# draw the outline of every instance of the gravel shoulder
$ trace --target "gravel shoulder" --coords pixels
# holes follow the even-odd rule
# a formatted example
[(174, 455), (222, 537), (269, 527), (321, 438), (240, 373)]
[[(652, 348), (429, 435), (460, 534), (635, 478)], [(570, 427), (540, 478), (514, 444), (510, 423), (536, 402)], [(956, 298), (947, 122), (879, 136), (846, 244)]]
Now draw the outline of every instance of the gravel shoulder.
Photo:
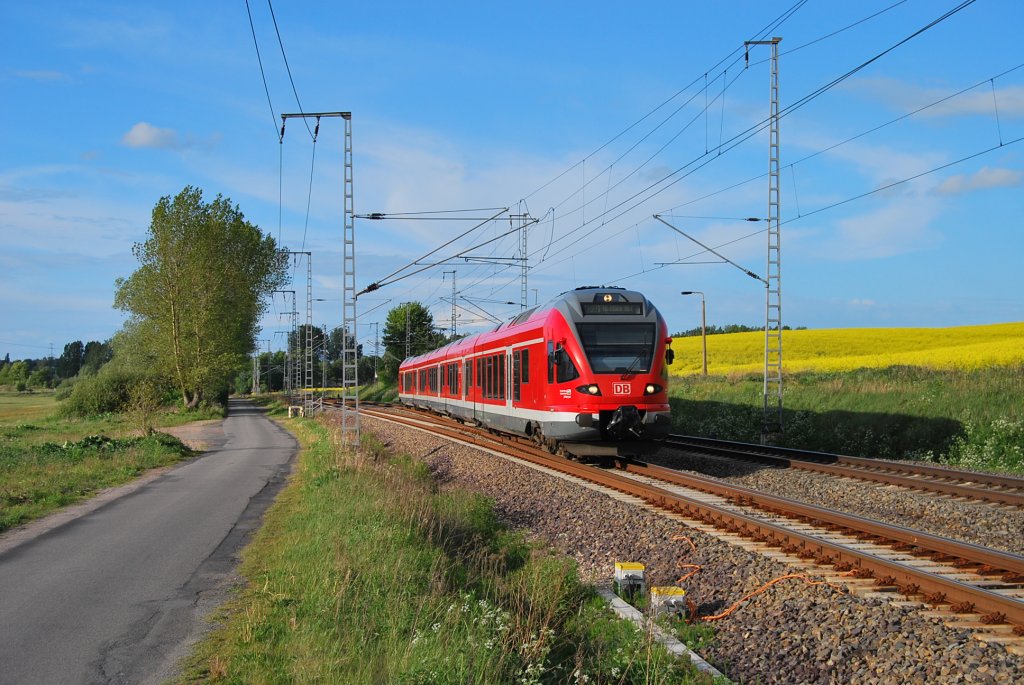
[[(860, 598), (828, 585), (809, 585), (795, 579), (777, 584), (716, 624), (716, 642), (701, 655), (739, 683), (974, 683), (997, 684), (1024, 682), (1024, 659), (976, 640), (965, 630), (952, 628), (913, 609), (882, 600)], [(470, 488), (491, 498), (505, 523), (575, 559), (585, 580), (606, 584), (612, 575), (615, 560), (645, 562), (651, 584), (672, 584), (681, 574), (679, 564), (699, 564), (702, 570), (683, 584), (704, 615), (719, 611), (770, 580), (792, 572), (792, 568), (726, 543), (668, 518), (611, 498), (590, 489), (417, 430), (366, 417), (363, 426), (394, 451), (425, 459), (442, 487)], [(694, 542), (695, 550), (683, 539), (672, 539), (683, 534)]]

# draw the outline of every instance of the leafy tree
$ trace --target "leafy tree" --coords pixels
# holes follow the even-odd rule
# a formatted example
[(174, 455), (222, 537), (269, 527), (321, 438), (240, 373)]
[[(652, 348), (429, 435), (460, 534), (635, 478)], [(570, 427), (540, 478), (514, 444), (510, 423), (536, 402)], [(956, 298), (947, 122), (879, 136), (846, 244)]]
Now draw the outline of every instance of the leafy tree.
[(82, 368), (92, 373), (96, 373), (105, 364), (111, 360), (113, 352), (110, 341), (104, 342), (90, 341), (85, 344), (82, 364)]
[(286, 282), (287, 262), (272, 238), (264, 236), (230, 201), (218, 195), (212, 202), (205, 202), (199, 189), (188, 185), (176, 197), (163, 196), (154, 207), (147, 241), (134, 245), (133, 253), (142, 265), (127, 279), (118, 279), (115, 306), (131, 314), (126, 328), (127, 342), (139, 356), (152, 360), (154, 370), (174, 380), (187, 407), (195, 407), (210, 393), (223, 390), (247, 363), (249, 351), (254, 348), (258, 321), (266, 307), (265, 297)]
[(57, 362), (57, 369), (58, 375), (62, 378), (70, 378), (76, 376), (81, 369), (84, 357), (84, 349), (82, 341), (78, 340), (65, 344), (63, 352)]
[(47, 388), (52, 386), (53, 372), (52, 367), (48, 365), (44, 366), (40, 365), (29, 376), (27, 383), (28, 387), (35, 388)]
[(425, 353), (442, 345), (445, 337), (434, 329), (433, 318), (428, 309), (418, 302), (402, 303), (388, 312), (381, 340), (384, 350), (379, 368), (379, 375), (385, 380), (391, 382), (397, 380), (398, 366), (406, 356), (413, 356)]

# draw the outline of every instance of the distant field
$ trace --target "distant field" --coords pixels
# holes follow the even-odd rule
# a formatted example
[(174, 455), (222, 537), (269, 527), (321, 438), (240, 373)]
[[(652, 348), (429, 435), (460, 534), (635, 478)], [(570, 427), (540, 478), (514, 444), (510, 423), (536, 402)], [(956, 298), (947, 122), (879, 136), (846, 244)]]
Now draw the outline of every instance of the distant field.
[[(915, 366), (934, 369), (953, 369), (968, 370), (1024, 363), (1024, 323), (943, 328), (841, 329), (783, 331), (783, 359), (785, 373), (806, 371), (827, 372), (898, 366)], [(764, 332), (711, 335), (707, 337), (709, 373), (719, 375), (760, 371), (763, 367)], [(675, 338), (672, 344), (676, 358), (669, 371), (677, 375), (700, 374), (702, 362), (701, 337)]]
[(32, 421), (49, 415), (55, 410), (56, 404), (54, 393), (50, 392), (18, 393), (8, 392), (0, 392), (0, 425), (15, 424)]

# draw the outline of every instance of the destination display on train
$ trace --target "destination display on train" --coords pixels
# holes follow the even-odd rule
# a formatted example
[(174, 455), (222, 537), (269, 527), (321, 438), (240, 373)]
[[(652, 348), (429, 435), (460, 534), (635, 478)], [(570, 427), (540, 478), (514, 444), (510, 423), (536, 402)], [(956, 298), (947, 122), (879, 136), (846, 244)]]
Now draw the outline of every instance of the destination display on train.
[(643, 303), (619, 302), (591, 302), (589, 303), (581, 303), (583, 315), (643, 315)]

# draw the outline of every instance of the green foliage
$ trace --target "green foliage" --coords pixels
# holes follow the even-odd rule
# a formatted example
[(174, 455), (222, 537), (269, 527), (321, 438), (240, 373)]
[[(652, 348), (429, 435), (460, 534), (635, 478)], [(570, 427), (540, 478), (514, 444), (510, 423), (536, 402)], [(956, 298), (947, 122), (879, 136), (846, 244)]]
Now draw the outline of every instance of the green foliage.
[(158, 434), (149, 437), (113, 438), (103, 434), (92, 434), (76, 439), (57, 442), (44, 438), (75, 427), (63, 424), (57, 429), (24, 424), (5, 431), (6, 439), (0, 442), (0, 532), (85, 497), (100, 489), (124, 483), (147, 469), (172, 463), (192, 453), (173, 436)]
[(1024, 420), (999, 418), (985, 424), (969, 420), (965, 424), (965, 434), (956, 437), (948, 453), (942, 460), (951, 465), (982, 469), (991, 469), (1024, 472)]
[(380, 382), (373, 384), (361, 386), (359, 392), (360, 399), (379, 402), (394, 402), (398, 400), (397, 384)]
[(131, 409), (135, 398), (136, 403), (140, 402), (143, 394), (147, 396), (149, 403), (155, 405), (153, 411), (162, 404), (168, 389), (166, 382), (155, 374), (106, 366), (96, 375), (81, 377), (75, 382), (63, 403), (62, 410), (64, 415), (82, 417), (121, 412)]
[(311, 420), (293, 421), (304, 448), (294, 477), (265, 516), (265, 524), (245, 553), (242, 570), (248, 581), (215, 633), (199, 649), (187, 681), (218, 679), (228, 683), (270, 682), (419, 683), (700, 683), (699, 677), (630, 625), (616, 620), (579, 578), (571, 560), (531, 547), (518, 535), (502, 529), (487, 499), (460, 490), (439, 491), (424, 463), (409, 457), (393, 457), (368, 435), (358, 453), (334, 451), (338, 437)]
[(229, 200), (218, 196), (210, 203), (204, 201), (200, 190), (189, 185), (175, 197), (163, 196), (154, 208), (147, 240), (132, 249), (141, 266), (127, 279), (118, 279), (115, 306), (132, 315), (121, 336), (121, 348), (128, 348), (135, 363), (175, 380), (186, 406), (193, 407), (212, 394), (225, 394), (237, 372), (246, 366), (248, 352), (254, 348), (258, 321), (266, 306), (265, 297), (280, 286), (286, 277), (287, 262), (271, 237), (265, 237)]
[(406, 356), (415, 356), (435, 349), (443, 344), (444, 336), (435, 330), (432, 316), (427, 308), (418, 302), (402, 303), (388, 312), (381, 339), (384, 349), (384, 353), (378, 371), (381, 380), (393, 383), (397, 380), (398, 366)]
[[(1019, 455), (1024, 446), (1019, 427), (1024, 420), (1024, 366), (963, 371), (900, 366), (847, 372), (803, 373), (786, 376), (784, 383), (784, 445), (856, 456), (941, 460), (982, 467), (1023, 469)], [(674, 431), (748, 442), (759, 442), (762, 418), (762, 378), (753, 375), (673, 377), (670, 387)]]

